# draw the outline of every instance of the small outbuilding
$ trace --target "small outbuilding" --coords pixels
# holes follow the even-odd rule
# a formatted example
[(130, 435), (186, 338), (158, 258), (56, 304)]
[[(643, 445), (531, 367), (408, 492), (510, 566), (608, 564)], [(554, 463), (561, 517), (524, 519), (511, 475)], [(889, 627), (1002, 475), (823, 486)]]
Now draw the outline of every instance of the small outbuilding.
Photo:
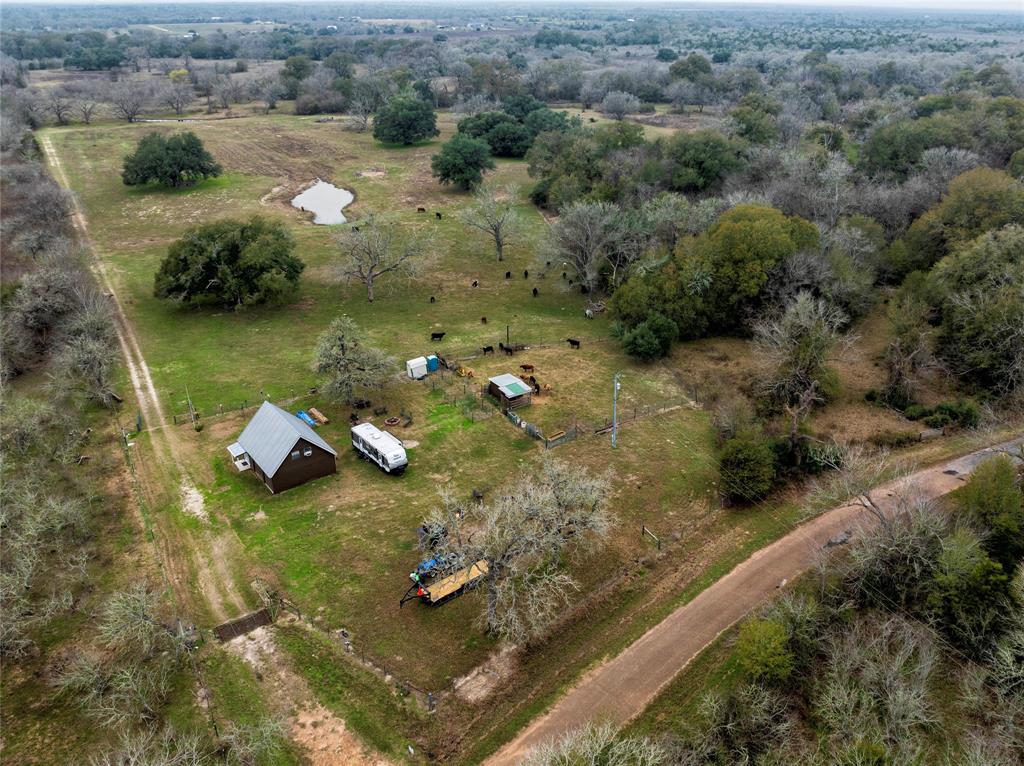
[(418, 380), (426, 377), (428, 373), (428, 359), (422, 356), (406, 361), (407, 374), (410, 379)]
[(237, 442), (227, 448), (238, 471), (252, 470), (265, 484), (272, 493), (278, 493), (313, 479), (336, 473), (336, 451), (309, 426), (299, 418), (269, 402), (265, 401), (241, 434)]
[(532, 398), (532, 389), (517, 376), (510, 374), (504, 374), (489, 378), (488, 393), (499, 401), (502, 412), (506, 413), (511, 410), (530, 405)]

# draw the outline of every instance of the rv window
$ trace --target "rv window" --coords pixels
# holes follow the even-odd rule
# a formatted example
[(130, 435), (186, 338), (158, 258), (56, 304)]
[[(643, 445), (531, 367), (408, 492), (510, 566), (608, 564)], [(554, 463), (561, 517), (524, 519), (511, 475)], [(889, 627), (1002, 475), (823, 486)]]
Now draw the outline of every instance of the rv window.
[(291, 460), (295, 460), (299, 459), (300, 455), (300, 451), (293, 451), (291, 454)]

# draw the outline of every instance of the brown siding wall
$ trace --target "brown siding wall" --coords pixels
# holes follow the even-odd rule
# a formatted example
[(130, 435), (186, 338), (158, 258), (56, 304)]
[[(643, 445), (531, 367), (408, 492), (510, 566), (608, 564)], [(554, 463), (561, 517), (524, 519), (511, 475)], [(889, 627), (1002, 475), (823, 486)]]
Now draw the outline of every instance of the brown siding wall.
[[(292, 460), (290, 453), (278, 469), (275, 475), (266, 482), (271, 491), (275, 493), (283, 491), (313, 479), (332, 474), (336, 472), (336, 461), (335, 456), (315, 445), (311, 444), (300, 438), (291, 451), (299, 450), (300, 454), (298, 459)], [(307, 457), (302, 453), (308, 448), (312, 449), (312, 455)]]

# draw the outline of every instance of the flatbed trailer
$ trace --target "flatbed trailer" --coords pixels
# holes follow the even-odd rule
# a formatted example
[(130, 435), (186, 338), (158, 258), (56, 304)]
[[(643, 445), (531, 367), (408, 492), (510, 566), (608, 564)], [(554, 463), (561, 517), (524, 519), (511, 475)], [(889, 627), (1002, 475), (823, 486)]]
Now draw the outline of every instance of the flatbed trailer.
[(407, 601), (419, 598), (424, 602), (431, 605), (436, 605), (458, 595), (465, 590), (476, 586), (487, 574), (489, 570), (487, 562), (481, 559), (469, 566), (460, 569), (431, 583), (422, 583), (414, 582), (400, 602), (400, 607)]

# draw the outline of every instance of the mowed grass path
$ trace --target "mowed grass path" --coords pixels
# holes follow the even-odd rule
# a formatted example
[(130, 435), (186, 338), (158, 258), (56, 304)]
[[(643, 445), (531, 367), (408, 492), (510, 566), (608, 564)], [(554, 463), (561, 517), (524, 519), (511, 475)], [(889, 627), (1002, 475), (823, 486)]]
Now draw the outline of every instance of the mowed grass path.
[[(470, 420), (450, 401), (499, 372), (518, 372), (519, 362), (536, 364), (538, 377), (553, 389), (522, 414), (549, 433), (579, 421), (597, 423), (610, 415), (612, 373), (623, 370), (622, 410), (679, 403), (685, 397), (670, 367), (637, 367), (608, 338), (607, 320), (584, 318), (585, 297), (569, 290), (557, 263), (548, 269), (538, 251), (547, 224), (525, 197), (529, 182), (524, 162), (499, 162), (495, 180), (520, 185), (523, 232), (499, 264), (487, 237), (464, 226), (456, 216), (470, 197), (441, 188), (429, 174), (430, 157), (455, 127), (443, 114), (439, 139), (414, 147), (388, 147), (334, 124), (286, 115), (231, 120), (77, 127), (49, 131), (87, 213), (93, 237), (114, 278), (168, 411), (183, 413), (186, 387), (199, 411), (208, 415), (225, 405), (302, 395), (317, 383), (309, 367), (316, 336), (339, 314), (349, 313), (379, 345), (402, 360), (428, 352), (462, 353), (503, 340), (508, 326), (512, 341), (557, 344), (510, 359), (498, 356), (472, 360), (476, 378), (447, 382), (447, 394), (425, 382), (398, 381), (374, 401), (414, 415), (413, 425), (399, 434), (412, 443), (410, 471), (401, 479), (385, 476), (347, 450), (347, 410), (321, 398), (307, 396), (295, 407), (316, 405), (335, 419), (322, 433), (340, 451), (339, 474), (273, 497), (249, 475), (236, 474), (223, 449), (239, 432), (249, 415), (208, 419), (202, 434), (180, 428), (191, 456), (187, 470), (200, 485), (214, 528), (236, 531), (251, 560), (231, 563), (243, 592), (254, 574), (272, 579), (326, 626), (349, 629), (355, 641), (409, 680), (435, 690), (479, 663), (493, 646), (474, 624), (479, 593), (432, 610), (413, 604), (397, 608), (416, 555), (416, 527), (443, 488), (465, 498), (473, 488), (496, 490), (540, 457), (537, 444), (501, 416)], [(642, 520), (667, 535), (711, 520), (710, 431), (704, 414), (685, 408), (625, 428), (613, 460), (606, 436), (559, 447), (558, 456), (614, 474), (614, 509), (621, 522), (612, 546), (592, 561), (573, 562), (585, 586), (596, 584), (646, 545), (636, 533)], [(256, 214), (279, 218), (288, 224), (306, 267), (298, 294), (282, 305), (243, 310), (184, 310), (152, 297), (153, 274), (171, 242), (199, 222)], [(431, 265), (413, 282), (383, 283), (377, 301), (369, 304), (361, 287), (338, 284), (333, 227), (315, 226), (287, 203), (302, 185), (319, 177), (354, 191), (357, 200), (346, 211), (352, 221), (375, 217), (431, 236)], [(225, 169), (225, 176), (184, 191), (130, 189), (119, 181), (121, 160), (148, 131), (174, 132), (186, 128), (197, 133)], [(557, 343), (570, 336), (585, 339), (579, 353)], [(428, 342), (431, 330), (448, 333), (436, 349)], [(174, 521), (182, 530), (195, 529), (194, 518)]]

